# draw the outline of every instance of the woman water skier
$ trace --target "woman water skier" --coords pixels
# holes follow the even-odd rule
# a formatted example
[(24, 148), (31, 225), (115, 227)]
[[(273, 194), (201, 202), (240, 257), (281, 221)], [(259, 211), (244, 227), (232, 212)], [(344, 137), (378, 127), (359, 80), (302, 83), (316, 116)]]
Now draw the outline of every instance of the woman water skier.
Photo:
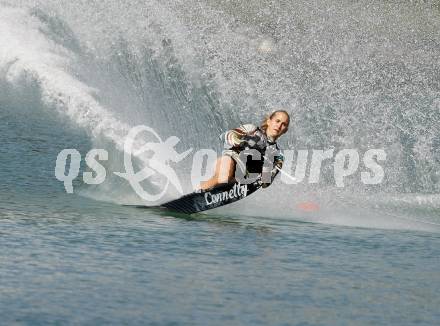
[[(257, 173), (262, 174), (263, 166), (271, 165), (271, 177), (268, 179), (263, 177), (263, 187), (269, 186), (281, 168), (283, 163), (283, 158), (279, 150), (276, 140), (288, 130), (290, 119), (289, 114), (283, 110), (278, 110), (271, 113), (262, 123), (260, 127), (250, 124), (246, 124), (225, 133), (224, 138), (226, 149), (223, 154), (216, 162), (214, 176), (200, 185), (200, 190), (207, 190), (219, 184), (231, 182), (236, 179), (236, 171), (237, 165), (243, 175), (247, 175), (250, 173)], [(245, 150), (257, 150), (260, 154), (260, 159), (253, 160), (249, 156), (246, 161), (243, 161), (243, 155), (239, 155)]]

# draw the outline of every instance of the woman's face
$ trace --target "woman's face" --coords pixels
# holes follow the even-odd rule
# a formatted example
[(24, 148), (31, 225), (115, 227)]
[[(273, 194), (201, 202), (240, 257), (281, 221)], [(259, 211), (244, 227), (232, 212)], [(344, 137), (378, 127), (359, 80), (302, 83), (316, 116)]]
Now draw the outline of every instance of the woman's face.
[(267, 120), (267, 124), (268, 126), (266, 132), (267, 135), (275, 140), (287, 131), (288, 128), (289, 118), (287, 114), (283, 112), (277, 112), (272, 118)]

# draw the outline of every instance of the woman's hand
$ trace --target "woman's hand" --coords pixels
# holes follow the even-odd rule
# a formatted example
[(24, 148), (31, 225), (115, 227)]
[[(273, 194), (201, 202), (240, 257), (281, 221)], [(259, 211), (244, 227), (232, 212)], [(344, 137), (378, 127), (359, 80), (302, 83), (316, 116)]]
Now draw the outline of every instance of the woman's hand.
[(240, 145), (241, 148), (247, 148), (256, 149), (260, 151), (264, 151), (265, 150), (267, 145), (265, 137), (260, 136), (260, 135), (256, 133), (252, 135), (246, 135), (242, 137)]

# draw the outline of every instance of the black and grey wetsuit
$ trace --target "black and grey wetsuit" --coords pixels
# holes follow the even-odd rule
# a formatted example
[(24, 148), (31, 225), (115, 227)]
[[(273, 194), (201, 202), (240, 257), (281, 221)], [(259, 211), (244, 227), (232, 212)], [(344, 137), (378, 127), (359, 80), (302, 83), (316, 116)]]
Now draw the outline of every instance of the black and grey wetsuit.
[[(262, 173), (264, 162), (264, 158), (267, 153), (271, 152), (270, 157), (274, 159), (270, 162), (273, 164), (272, 169), (272, 181), (278, 172), (277, 168), (281, 169), (284, 159), (276, 142), (268, 137), (261, 129), (251, 124), (246, 124), (228, 131), (222, 135), (224, 142), (225, 151), (222, 153), (233, 158), (242, 172), (246, 175), (250, 173)], [(247, 157), (246, 164), (243, 160), (243, 154), (240, 159), (240, 153), (247, 148), (259, 150), (261, 157), (259, 160), (253, 160), (251, 156)], [(246, 140), (251, 136), (259, 136), (260, 140), (256, 146), (252, 147), (246, 147)]]

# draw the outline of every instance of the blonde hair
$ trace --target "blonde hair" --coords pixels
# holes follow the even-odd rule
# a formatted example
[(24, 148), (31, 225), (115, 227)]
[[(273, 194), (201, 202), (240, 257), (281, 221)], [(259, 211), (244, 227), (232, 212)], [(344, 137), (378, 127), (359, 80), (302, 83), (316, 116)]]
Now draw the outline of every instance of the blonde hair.
[(287, 127), (286, 131), (287, 131), (290, 123), (290, 117), (289, 113), (285, 110), (276, 110), (265, 116), (264, 120), (261, 122), (260, 127), (265, 133), (266, 131), (268, 126), (267, 121), (268, 120), (272, 119), (277, 113), (282, 113), (286, 114), (288, 118), (287, 123)]

